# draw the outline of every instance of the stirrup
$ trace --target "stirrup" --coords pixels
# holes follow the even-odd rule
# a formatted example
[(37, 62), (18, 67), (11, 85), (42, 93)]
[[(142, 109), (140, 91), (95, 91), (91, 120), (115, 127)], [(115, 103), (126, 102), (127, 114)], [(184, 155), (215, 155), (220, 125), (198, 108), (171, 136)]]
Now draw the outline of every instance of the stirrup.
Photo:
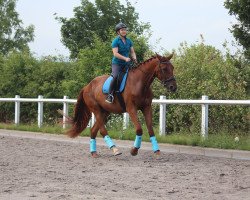
[(105, 102), (110, 103), (110, 104), (113, 103), (114, 97), (112, 94), (109, 94), (106, 99)]

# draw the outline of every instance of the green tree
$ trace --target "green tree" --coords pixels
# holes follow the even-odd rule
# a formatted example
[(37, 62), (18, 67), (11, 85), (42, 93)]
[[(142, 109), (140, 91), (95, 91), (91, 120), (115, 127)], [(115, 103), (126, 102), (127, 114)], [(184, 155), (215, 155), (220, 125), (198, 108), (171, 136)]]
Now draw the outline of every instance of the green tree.
[[(31, 91), (27, 91), (27, 86), (32, 79), (33, 70), (37, 65), (36, 61), (29, 53), (25, 52), (17, 52), (13, 51), (7, 55), (2, 57), (0, 67), (0, 97), (12, 98), (16, 95), (20, 95), (22, 97), (35, 97), (32, 95), (36, 90), (31, 93)], [(5, 103), (0, 105), (0, 121), (7, 121), (13, 119), (13, 103)], [(23, 119), (27, 118), (28, 115), (36, 112), (32, 112), (31, 105), (26, 103), (22, 103), (21, 111)]]
[(235, 16), (238, 21), (238, 23), (233, 25), (231, 31), (236, 39), (243, 47), (245, 52), (245, 56), (249, 59), (250, 59), (250, 5), (250, 0), (226, 0), (224, 4), (225, 8), (227, 8), (229, 10), (229, 14), (231, 15), (235, 15)]
[(61, 17), (56, 17), (57, 20), (62, 23), (61, 31), (62, 39), (63, 44), (69, 49), (71, 54), (71, 58), (76, 58), (81, 49), (88, 47), (93, 47), (94, 43), (94, 35), (97, 35), (102, 41), (106, 41), (110, 39), (109, 34), (110, 30), (114, 30), (114, 26), (121, 21), (127, 24), (130, 31), (134, 32), (139, 35), (143, 33), (143, 31), (149, 29), (149, 24), (138, 23), (138, 13), (135, 12), (135, 8), (126, 0), (126, 6), (122, 5), (119, 0), (95, 0), (95, 3), (93, 3), (88, 0), (82, 0), (80, 6), (74, 8), (74, 17), (69, 19)]
[[(28, 52), (16, 52), (14, 51), (5, 56), (0, 55), (0, 97), (5, 97), (10, 98), (19, 95), (23, 98), (36, 98), (40, 95), (42, 95), (46, 98), (61, 98), (65, 95), (69, 95), (63, 89), (62, 84), (64, 80), (66, 80), (70, 73), (72, 63), (67, 62), (62, 58), (49, 56), (38, 59), (34, 58), (33, 55)], [(33, 103), (22, 103), (21, 108), (21, 122), (32, 122), (36, 121), (37, 109), (37, 104)], [(56, 110), (62, 108), (63, 105), (46, 103), (44, 106), (44, 119), (46, 122), (50, 122), (58, 117)], [(0, 103), (0, 121), (6, 121), (13, 120), (13, 103)]]
[[(213, 47), (202, 43), (189, 46), (187, 44), (183, 44), (179, 50), (179, 54), (174, 61), (176, 66), (177, 77), (179, 88), (178, 93), (172, 97), (183, 99), (200, 99), (202, 95), (207, 95), (211, 99), (246, 99), (246, 84), (243, 77), (240, 73), (240, 69), (236, 68), (232, 59), (229, 55), (224, 56), (220, 51)], [(247, 110), (245, 107), (237, 106), (210, 106), (209, 112), (210, 114), (210, 124), (211, 130), (219, 130), (224, 129), (228, 130), (243, 129), (247, 129)], [(173, 112), (176, 118), (175, 119), (177, 123), (183, 123), (183, 125), (188, 126), (192, 129), (200, 125), (199, 117), (200, 113), (200, 108), (196, 106), (189, 106), (185, 107), (179, 106)]]
[[(176, 93), (168, 93), (166, 96), (171, 99), (201, 99), (201, 95), (206, 95), (211, 99), (247, 99), (246, 88), (247, 86), (244, 75), (239, 68), (235, 66), (235, 59), (228, 54), (224, 55), (217, 49), (209, 45), (205, 45), (202, 41), (201, 43), (189, 45), (183, 43), (178, 50), (172, 60), (174, 66), (178, 89)], [(248, 130), (248, 115), (249, 110), (243, 106), (227, 106), (211, 105), (209, 108), (209, 123), (210, 131), (216, 131), (224, 129), (229, 132), (233, 130)], [(200, 106), (194, 105), (169, 105), (167, 109), (168, 111), (167, 118), (169, 131), (184, 131), (199, 132), (200, 126), (200, 115), (201, 113)], [(155, 98), (159, 98), (159, 96), (167, 92), (158, 82), (154, 82), (153, 88), (154, 90)], [(156, 121), (158, 120), (158, 116), (154, 116)]]
[(21, 50), (28, 49), (28, 43), (34, 39), (34, 26), (31, 25), (27, 27), (26, 28), (22, 27), (22, 20), (20, 20), (18, 14), (15, 9), (16, 5), (16, 0), (0, 0), (0, 52), (5, 55), (9, 52), (14, 49), (17, 50)]

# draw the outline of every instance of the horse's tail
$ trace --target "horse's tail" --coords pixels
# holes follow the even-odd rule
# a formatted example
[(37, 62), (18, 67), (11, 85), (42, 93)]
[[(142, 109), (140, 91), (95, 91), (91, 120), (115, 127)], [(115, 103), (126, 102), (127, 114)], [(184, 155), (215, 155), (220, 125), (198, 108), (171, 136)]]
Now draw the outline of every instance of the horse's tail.
[(78, 97), (77, 102), (75, 106), (74, 112), (74, 116), (71, 123), (72, 125), (72, 127), (67, 131), (67, 135), (72, 138), (76, 137), (86, 128), (91, 117), (91, 113), (84, 100), (83, 94), (84, 90), (85, 89), (82, 89)]

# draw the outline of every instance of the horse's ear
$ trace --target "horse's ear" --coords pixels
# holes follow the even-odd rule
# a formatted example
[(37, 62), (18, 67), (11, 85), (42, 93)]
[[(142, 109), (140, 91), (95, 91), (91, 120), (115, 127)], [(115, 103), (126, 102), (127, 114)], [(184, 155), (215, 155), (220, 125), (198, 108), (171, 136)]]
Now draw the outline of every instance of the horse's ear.
[(167, 57), (168, 61), (169, 60), (173, 57), (174, 53), (173, 53), (168, 56)]
[(155, 53), (157, 58), (160, 60), (162, 59), (162, 55), (161, 57), (158, 53)]

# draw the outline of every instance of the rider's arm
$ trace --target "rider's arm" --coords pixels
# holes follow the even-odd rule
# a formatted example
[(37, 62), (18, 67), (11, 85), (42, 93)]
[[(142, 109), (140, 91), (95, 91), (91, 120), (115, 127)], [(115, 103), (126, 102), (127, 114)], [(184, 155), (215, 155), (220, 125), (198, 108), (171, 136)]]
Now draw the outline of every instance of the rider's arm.
[(118, 47), (114, 47), (116, 48), (112, 48), (113, 54), (116, 58), (123, 60), (127, 62), (129, 62), (131, 59), (127, 57), (123, 56), (122, 55), (118, 53)]

